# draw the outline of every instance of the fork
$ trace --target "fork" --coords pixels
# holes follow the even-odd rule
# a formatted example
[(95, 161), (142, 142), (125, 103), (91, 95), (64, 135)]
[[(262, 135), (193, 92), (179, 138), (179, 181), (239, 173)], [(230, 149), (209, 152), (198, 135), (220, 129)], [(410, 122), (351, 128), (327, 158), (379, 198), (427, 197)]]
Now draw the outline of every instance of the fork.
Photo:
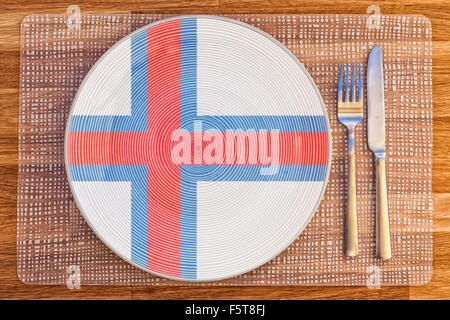
[(347, 64), (347, 68), (345, 80), (345, 88), (342, 87), (343, 65), (341, 63), (340, 68), (338, 91), (338, 120), (347, 128), (348, 134), (349, 158), (348, 181), (347, 210), (345, 229), (345, 252), (346, 256), (353, 257), (358, 255), (358, 237), (357, 216), (356, 193), (356, 169), (355, 146), (355, 138), (354, 134), (355, 128), (362, 120), (363, 114), (363, 95), (362, 88), (361, 65), (358, 64), (359, 69), (358, 74), (358, 94), (356, 99), (355, 90), (355, 63), (353, 67), (351, 89), (351, 99), (350, 99), (349, 76), (349, 64)]

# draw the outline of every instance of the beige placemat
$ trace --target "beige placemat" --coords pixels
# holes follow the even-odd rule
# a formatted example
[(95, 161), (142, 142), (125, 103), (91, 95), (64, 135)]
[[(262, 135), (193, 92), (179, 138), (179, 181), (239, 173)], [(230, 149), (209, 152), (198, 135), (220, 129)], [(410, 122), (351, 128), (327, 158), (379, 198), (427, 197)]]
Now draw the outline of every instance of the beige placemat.
[[(408, 285), (425, 284), (432, 276), (432, 132), (431, 23), (424, 16), (405, 16), (329, 15), (227, 15), (260, 28), (277, 38), (296, 55), (313, 77), (327, 106), (332, 129), (333, 158), (330, 178), (327, 191), (319, 209), (305, 231), (289, 248), (269, 263), (244, 275), (208, 285)], [(17, 259), (18, 277), (22, 282), (42, 284), (64, 284), (79, 271), (81, 284), (144, 285), (157, 284), (187, 284), (151, 276), (120, 259), (99, 240), (84, 221), (71, 196), (64, 169), (64, 132), (67, 115), (77, 88), (92, 65), (114, 43), (137, 28), (162, 18), (167, 15), (129, 15), (88, 15), (74, 18), (63, 15), (32, 15), (23, 20), (21, 31), (20, 101)], [(336, 120), (336, 101), (339, 62), (361, 62), (365, 73), (369, 51), (376, 44), (384, 49), (387, 146), (388, 156), (387, 165), (393, 258), (385, 262), (375, 259), (375, 186), (373, 157), (366, 145), (366, 120), (356, 129), (357, 183), (360, 255), (351, 260), (343, 255), (343, 233), (346, 198), (347, 144), (345, 129)]]

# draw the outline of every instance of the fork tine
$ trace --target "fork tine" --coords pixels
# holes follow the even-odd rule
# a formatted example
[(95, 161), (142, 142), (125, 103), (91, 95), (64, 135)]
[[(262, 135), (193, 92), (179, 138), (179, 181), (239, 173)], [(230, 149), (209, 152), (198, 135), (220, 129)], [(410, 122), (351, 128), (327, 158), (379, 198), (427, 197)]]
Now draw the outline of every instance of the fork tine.
[(356, 71), (355, 64), (353, 64), (352, 69), (352, 80), (351, 97), (351, 101), (354, 102), (355, 102), (355, 77)]
[(362, 97), (361, 98), (362, 92), (362, 85), (361, 68), (361, 64), (359, 64), (358, 81), (358, 101), (360, 101)]
[(349, 65), (347, 62), (346, 78), (345, 87), (344, 102), (348, 102), (349, 101), (348, 84), (349, 86), (348, 80), (349, 82)]
[(338, 102), (342, 102), (342, 76), (343, 68), (343, 64), (340, 64), (339, 83), (338, 81)]

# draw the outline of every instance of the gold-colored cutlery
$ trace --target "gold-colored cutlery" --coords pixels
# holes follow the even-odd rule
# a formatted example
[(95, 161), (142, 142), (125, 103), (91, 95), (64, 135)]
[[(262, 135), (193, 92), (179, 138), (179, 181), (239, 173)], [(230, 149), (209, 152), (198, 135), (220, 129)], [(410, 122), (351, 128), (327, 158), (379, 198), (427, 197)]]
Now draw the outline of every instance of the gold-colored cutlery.
[(386, 174), (386, 159), (385, 136), (385, 116), (384, 93), (383, 66), (382, 51), (381, 47), (376, 46), (372, 50), (369, 56), (367, 72), (367, 92), (368, 120), (367, 124), (368, 142), (369, 147), (374, 154), (376, 161), (376, 244), (377, 256), (381, 259), (385, 260), (391, 258), (391, 249), (388, 202)]
[[(369, 56), (367, 71), (367, 110), (368, 114), (367, 121), (368, 145), (374, 154), (376, 161), (376, 247), (377, 257), (384, 260), (391, 258), (391, 249), (388, 202), (386, 174), (385, 122), (384, 90), (382, 49), (376, 45), (372, 50)], [(341, 64), (339, 77), (337, 110), (338, 120), (347, 128), (349, 153), (348, 180), (347, 208), (345, 228), (345, 254), (350, 257), (358, 256), (358, 236), (356, 182), (355, 130), (356, 126), (361, 123), (363, 116), (364, 96), (362, 87), (361, 66), (358, 64), (358, 76), (356, 88), (356, 67), (353, 63), (351, 78), (351, 89), (349, 85), (349, 65), (346, 66), (345, 79), (345, 86), (343, 86), (343, 65)]]
[(342, 86), (343, 70), (343, 66), (341, 63), (340, 70), (338, 92), (338, 120), (347, 128), (348, 134), (349, 163), (348, 172), (348, 182), (347, 209), (345, 233), (345, 254), (350, 257), (358, 256), (358, 237), (357, 214), (356, 189), (356, 168), (355, 143), (355, 127), (362, 121), (363, 113), (363, 96), (362, 87), (361, 66), (358, 64), (358, 91), (356, 96), (356, 86), (355, 75), (356, 71), (354, 63), (353, 66), (351, 88), (349, 88), (349, 66), (347, 63), (345, 81), (345, 87)]

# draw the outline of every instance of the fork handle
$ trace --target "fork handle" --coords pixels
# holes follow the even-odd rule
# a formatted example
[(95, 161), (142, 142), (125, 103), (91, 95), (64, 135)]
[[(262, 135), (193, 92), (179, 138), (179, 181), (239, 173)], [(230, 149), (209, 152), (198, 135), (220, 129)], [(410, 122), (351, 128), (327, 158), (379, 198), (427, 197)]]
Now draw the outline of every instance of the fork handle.
[(358, 255), (358, 235), (357, 216), (356, 193), (356, 160), (355, 156), (354, 135), (354, 131), (352, 127), (348, 132), (349, 134), (349, 160), (348, 183), (348, 200), (347, 205), (346, 228), (346, 243), (345, 254), (349, 257), (353, 257)]
[(388, 200), (387, 193), (386, 173), (385, 166), (385, 157), (378, 157), (377, 155), (376, 162), (376, 246), (377, 254), (378, 258), (385, 260), (391, 258), (390, 226), (389, 225)]

